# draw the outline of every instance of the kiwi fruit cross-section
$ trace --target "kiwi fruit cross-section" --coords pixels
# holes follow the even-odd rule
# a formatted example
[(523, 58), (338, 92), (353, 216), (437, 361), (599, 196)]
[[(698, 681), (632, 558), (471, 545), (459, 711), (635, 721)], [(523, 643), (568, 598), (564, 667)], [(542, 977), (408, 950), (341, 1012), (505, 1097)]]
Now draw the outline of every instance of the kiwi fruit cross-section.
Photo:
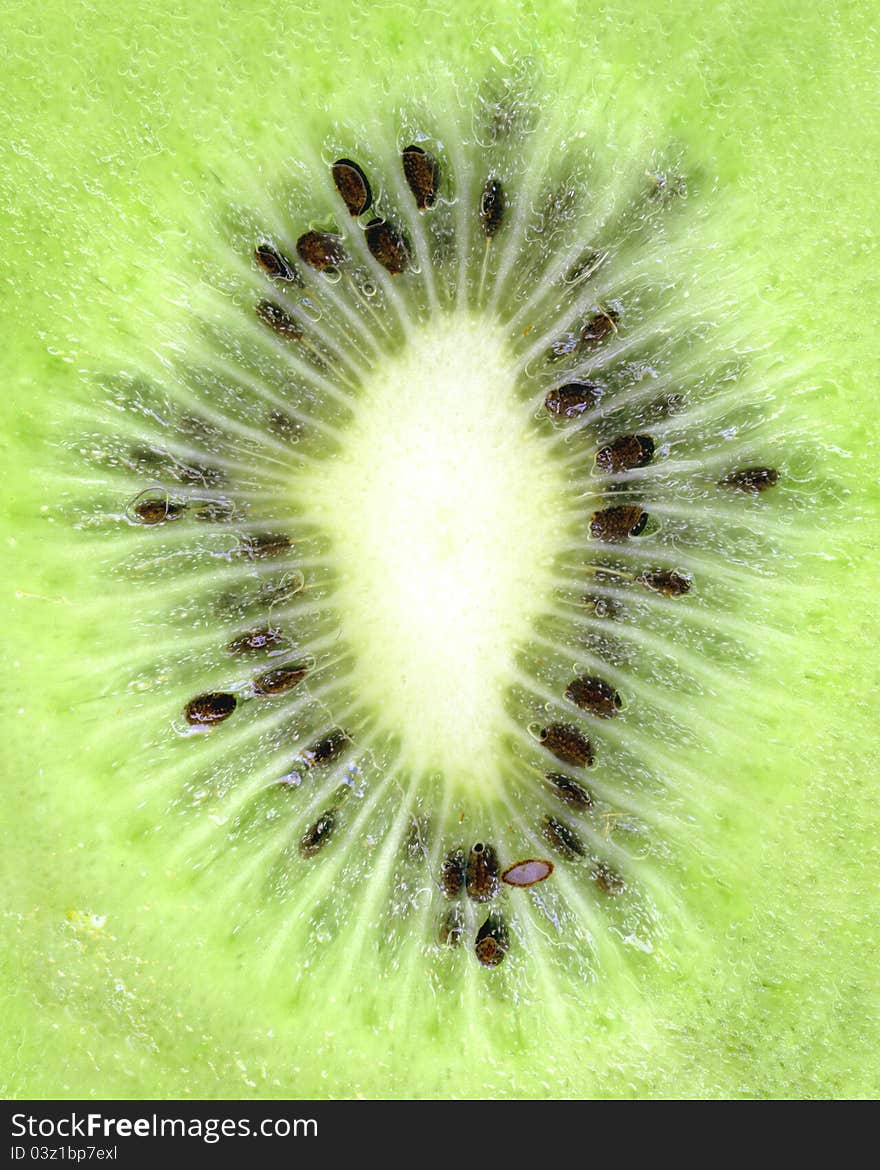
[(666, 916), (684, 913), (674, 860), (687, 838), (694, 794), (682, 790), (680, 751), (700, 734), (699, 693), (747, 666), (740, 636), (757, 618), (747, 607), (780, 550), (780, 533), (800, 508), (792, 484), (805, 473), (797, 441), (774, 433), (759, 377), (724, 332), (720, 296), (744, 298), (737, 273), (713, 272), (714, 290), (690, 289), (683, 240), (718, 209), (697, 162), (671, 142), (617, 168), (588, 132), (548, 105), (530, 61), (479, 80), (459, 110), (378, 111), (373, 130), (339, 123), (290, 172), (271, 176), (282, 204), (271, 217), (240, 200), (218, 203), (212, 246), (190, 260), (202, 273), (166, 369), (107, 370), (99, 380), (115, 426), (90, 440), (87, 462), (108, 476), (108, 499), (82, 506), (82, 543), (109, 538), (140, 618), (158, 630), (151, 658), (137, 664), (146, 745), (160, 757), (175, 839), (202, 888), (246, 917), (261, 911), (300, 921), (309, 945), (347, 943), (347, 965), (369, 949), (380, 969), (416, 964), (433, 968), (442, 984), (489, 978), (502, 996), (556, 968), (596, 983), (658, 945)]
[[(500, 25), (466, 52), (462, 35), (406, 73), (400, 46), (372, 73), (366, 25), (349, 96), (338, 102), (309, 36), (286, 43), (310, 90), (238, 95), (226, 129), (188, 128), (195, 163), (149, 154), (153, 131), (143, 130), (144, 190), (107, 227), (38, 332), (64, 367), (50, 371), (49, 451), (26, 455), (45, 482), (45, 514), (64, 557), (21, 599), (75, 611), (74, 651), (35, 657), (36, 704), (56, 713), (79, 764), (58, 772), (33, 884), (54, 915), (44, 926), (36, 893), (19, 929), (45, 930), (39, 998), (72, 1019), (100, 1020), (69, 1066), (89, 1066), (101, 1091), (262, 1095), (747, 1094), (810, 1081), (753, 1049), (763, 1027), (795, 1048), (787, 979), (805, 988), (810, 964), (766, 927), (808, 877), (787, 875), (784, 842), (798, 839), (807, 761), (830, 775), (829, 701), (841, 678), (823, 635), (823, 575), (847, 558), (847, 482), (813, 353), (794, 343), (781, 254), (747, 246), (759, 230), (737, 147), (702, 138), (680, 107), (646, 110), (626, 39), (614, 39), (615, 84), (533, 55)], [(252, 80), (272, 54), (257, 43), (243, 48)], [(388, 13), (381, 41), (413, 37)], [(354, 47), (337, 31), (336, 80)], [(552, 14), (527, 20), (558, 33), (567, 20)], [(818, 1047), (828, 1018), (824, 999), (811, 1035)], [(864, 982), (850, 974), (852, 1003), (862, 1003)], [(139, 1056), (129, 1059), (112, 1037), (125, 1034)], [(865, 1087), (842, 1061), (839, 1083)]]

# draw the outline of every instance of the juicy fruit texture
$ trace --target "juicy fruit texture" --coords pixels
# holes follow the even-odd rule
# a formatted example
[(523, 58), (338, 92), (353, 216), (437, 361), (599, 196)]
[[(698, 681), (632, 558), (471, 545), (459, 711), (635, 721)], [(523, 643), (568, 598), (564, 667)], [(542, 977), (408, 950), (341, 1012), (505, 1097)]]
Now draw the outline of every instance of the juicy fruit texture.
[[(530, 125), (528, 95), (508, 65), (488, 79), (485, 59), (473, 72), (462, 119), (452, 118), (464, 74), (415, 87), (431, 101), (392, 119), (381, 101), (369, 129), (344, 116), (329, 140), (303, 138), (275, 200), (239, 181), (202, 197), (214, 213), (188, 231), (185, 274), (176, 256), (167, 298), (141, 297), (131, 304), (125, 333), (77, 358), (90, 391), (60, 427), (81, 483), (62, 489), (67, 520), (74, 505), (90, 517), (72, 548), (95, 536), (103, 564), (75, 688), (81, 700), (101, 677), (107, 699), (75, 708), (76, 736), (113, 770), (54, 787), (53, 800), (90, 804), (139, 875), (126, 878), (105, 932), (100, 913), (70, 912), (64, 976), (49, 980), (50, 1000), (65, 987), (73, 1011), (84, 1009), (76, 988), (127, 964), (137, 985), (126, 1018), (155, 1044), (155, 1067), (189, 1047), (185, 1038), (162, 1036), (163, 1006), (175, 991), (182, 1019), (220, 1019), (237, 1035), (242, 987), (259, 988), (253, 1017), (268, 1033), (309, 1037), (294, 1069), (287, 1044), (248, 1039), (248, 1074), (270, 1052), (274, 1079), (243, 1091), (283, 1091), (319, 1084), (323, 1066), (336, 1070), (332, 1091), (413, 1091), (429, 1092), (516, 1091), (540, 1070), (542, 1093), (733, 1087), (741, 1063), (745, 1093), (774, 1082), (768, 1061), (736, 1055), (688, 1066), (689, 1031), (745, 1053), (736, 959), (722, 946), (723, 924), (742, 920), (749, 894), (786, 885), (759, 865), (761, 840), (783, 837), (768, 793), (798, 790), (772, 743), (792, 714), (766, 661), (797, 663), (785, 627), (817, 608), (817, 594), (797, 583), (816, 543), (808, 512), (827, 512), (836, 497), (817, 472), (817, 430), (796, 410), (804, 368), (776, 363), (754, 339), (782, 336), (782, 317), (748, 308), (761, 266), (719, 248), (718, 237), (738, 238), (737, 200), (699, 176), (685, 150), (688, 196), (670, 189), (663, 131), (609, 150), (607, 112), (583, 106), (573, 122), (561, 95), (551, 118)], [(394, 738), (379, 737), (360, 786), (349, 772), (365, 727), (342, 720), (337, 701), (374, 708), (388, 681), (372, 658), (360, 676), (369, 629), (347, 631), (339, 598), (350, 563), (314, 511), (318, 494), (295, 491), (297, 463), (351, 459), (343, 436), (358, 433), (344, 400), (328, 392), (293, 412), (285, 369), (328, 359), (313, 338), (342, 325), (313, 302), (314, 326), (265, 276), (291, 286), (297, 234), (312, 226), (337, 238), (316, 244), (334, 308), (404, 301), (425, 325), (419, 292), (429, 275), (413, 247), (413, 224), (453, 206), (474, 245), (447, 285), (464, 290), (469, 321), (494, 329), (503, 287), (529, 286), (528, 264), (563, 255), (572, 228), (601, 205), (624, 216), (647, 186), (665, 207), (640, 242), (624, 221), (616, 238), (634, 246), (605, 268), (620, 296), (598, 298), (551, 342), (547, 368), (560, 387), (581, 359), (605, 375), (618, 348), (633, 344), (684, 382), (617, 418), (626, 381), (568, 400), (577, 410), (552, 412), (532, 382), (509, 399), (511, 426), (541, 433), (549, 484), (566, 486), (552, 517), (573, 539), (539, 574), (553, 585), (518, 622), (512, 685), (503, 693), (512, 739), (488, 755), (502, 782), (478, 792), (435, 774), (401, 785)], [(378, 202), (395, 174), (393, 235), (366, 221), (358, 263), (372, 273), (375, 292), (342, 293), (352, 208), (336, 211), (332, 161), (357, 159)], [(439, 176), (465, 185), (431, 200), (424, 179), (416, 191), (400, 159), (424, 128), (459, 154)], [(166, 961), (151, 1022), (147, 982), (133, 973), (150, 956), (149, 921), (159, 919), (154, 954), (181, 948), (179, 971)], [(506, 143), (520, 143), (509, 103), (489, 126), (471, 111), (492, 112), (508, 76), (532, 166), (504, 167)], [(543, 882), (498, 893), (493, 875), (552, 852), (558, 866)], [(540, 180), (549, 174), (587, 197), (540, 223)], [(323, 663), (314, 640), (342, 626), (341, 664), (307, 711)], [(80, 811), (79, 832), (95, 860), (78, 898), (110, 898), (94, 833)], [(770, 936), (757, 967), (804, 971), (803, 958)], [(215, 727), (175, 738), (168, 725), (188, 708), (221, 715)], [(447, 843), (463, 853), (464, 893), (450, 895), (442, 860)], [(780, 468), (781, 480), (766, 493), (731, 475)], [(460, 790), (469, 793), (461, 839), (444, 840)], [(479, 1070), (456, 1057), (464, 1030), (488, 1060)], [(582, 682), (597, 678), (622, 697), (613, 718), (592, 709), (609, 691)], [(540, 758), (539, 791), (522, 801), (520, 781)], [(348, 334), (348, 343), (384, 343), (378, 324)], [(771, 741), (743, 775), (743, 743)], [(584, 142), (585, 185), (564, 173)], [(636, 831), (619, 870), (608, 855), (636, 826)], [(515, 803), (501, 818), (485, 801), (492, 790)], [(675, 557), (641, 559), (674, 533)], [(291, 689), (269, 676), (276, 664), (301, 676)], [(472, 861), (476, 844), (498, 850), (497, 865)], [(109, 637), (116, 606), (135, 630)], [(228, 197), (243, 200), (221, 228), (216, 213)], [(603, 280), (590, 254), (574, 277)], [(365, 816), (377, 775), (392, 778)], [(403, 719), (407, 746), (419, 745), (418, 729)], [(575, 577), (577, 590), (558, 592), (561, 572)], [(275, 758), (294, 756), (294, 768), (279, 775)], [(413, 335), (401, 330), (390, 349), (402, 351)], [(143, 446), (158, 421), (164, 442)], [(202, 1004), (187, 1002), (194, 972)], [(158, 481), (141, 508), (144, 477)], [(677, 454), (655, 439), (677, 434)]]
[[(157, 663), (142, 665), (164, 775), (187, 774), (168, 798), (202, 844), (193, 866), (221, 901), (247, 877), (246, 910), (309, 921), (309, 943), (346, 943), (349, 966), (368, 947), (389, 970), (434, 964), (452, 986), (475, 958), (511, 994), (538, 966), (590, 983), (654, 950), (668, 913), (684, 913), (684, 893), (671, 876), (694, 801), (676, 754), (695, 732), (687, 709), (703, 685), (743, 659), (736, 639), (747, 626), (725, 557), (738, 556), (741, 589), (780, 551), (779, 517), (799, 510), (784, 481), (800, 457), (790, 438), (776, 468), (758, 465), (774, 454), (761, 397), (768, 392), (745, 353), (725, 350), (723, 289), (744, 298), (740, 277), (717, 273), (713, 292), (693, 287), (673, 250), (680, 232), (693, 229), (701, 188), (657, 153), (630, 178), (552, 117), (526, 63), (504, 75), (476, 86), (466, 115), (378, 129), (377, 138), (339, 126), (321, 153), (344, 151), (330, 167), (308, 157), (286, 195), (290, 223), (257, 221), (245, 207), (227, 212), (233, 248), (204, 276), (193, 321), (167, 376), (104, 377), (115, 428), (89, 452), (113, 489), (107, 513), (87, 509), (82, 532), (116, 526), (123, 571), (134, 589), (146, 577), (155, 622), (178, 632)], [(282, 646), (254, 647), (254, 665), (228, 659), (254, 622), (281, 629)], [(467, 855), (463, 900), (450, 927), (448, 858)], [(687, 314), (689, 295), (716, 318), (710, 343)], [(689, 590), (652, 590), (643, 573), (689, 580)], [(182, 687), (198, 691), (183, 706), (175, 743), (173, 696)], [(727, 495), (767, 495), (775, 500), (731, 508)], [(417, 136), (427, 177), (406, 164)], [(589, 799), (572, 797), (589, 771)], [(545, 845), (558, 862), (533, 857)]]

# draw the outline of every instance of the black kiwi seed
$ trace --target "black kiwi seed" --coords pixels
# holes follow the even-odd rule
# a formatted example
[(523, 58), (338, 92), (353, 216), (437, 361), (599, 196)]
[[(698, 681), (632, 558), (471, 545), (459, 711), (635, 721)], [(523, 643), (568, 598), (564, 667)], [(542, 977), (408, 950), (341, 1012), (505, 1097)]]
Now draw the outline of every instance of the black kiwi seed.
[(604, 893), (613, 897), (620, 896), (626, 889), (626, 883), (622, 876), (609, 867), (606, 863), (602, 862), (594, 866), (591, 872), (591, 877), (599, 889)]
[(287, 535), (279, 533), (262, 533), (245, 536), (238, 553), (252, 560), (272, 558), (283, 555), (293, 548), (293, 543)]
[(336, 824), (336, 816), (334, 810), (326, 810), (306, 831), (299, 842), (299, 850), (302, 857), (309, 858), (317, 854), (325, 845), (334, 831)]
[(572, 779), (562, 774), (556, 773), (546, 773), (545, 779), (553, 786), (556, 794), (562, 802), (573, 808), (581, 810), (587, 810), (593, 807), (593, 798), (587, 789)]
[(366, 227), (365, 236), (368, 249), (376, 260), (392, 275), (399, 275), (407, 269), (410, 259), (408, 246), (402, 234), (388, 222), (376, 217)]
[(477, 933), (475, 941), (475, 953), (480, 963), (487, 968), (495, 968), (502, 962), (509, 948), (509, 936), (502, 916), (496, 912), (492, 912), (487, 918)]
[(565, 697), (579, 707), (600, 718), (609, 718), (615, 716), (622, 704), (621, 696), (609, 683), (597, 677), (581, 676), (573, 680), (565, 690)]
[(594, 408), (599, 402), (602, 396), (602, 389), (598, 384), (587, 381), (573, 381), (549, 391), (545, 398), (546, 409), (553, 415), (571, 418)]
[(568, 724), (555, 723), (541, 729), (539, 738), (544, 747), (559, 759), (573, 767), (588, 767), (592, 765), (594, 757), (589, 739), (576, 728)]
[(755, 467), (733, 471), (719, 481), (720, 486), (738, 491), (757, 494), (772, 488), (778, 483), (779, 475), (775, 469), (763, 467)]
[(542, 819), (541, 830), (545, 839), (560, 855), (570, 859), (584, 856), (586, 850), (581, 838), (569, 825), (554, 816), (547, 816)]
[(300, 340), (304, 335), (303, 330), (296, 320), (283, 308), (274, 302), (264, 299), (259, 301), (256, 307), (256, 313), (259, 319), (269, 328), (279, 336), (287, 340)]
[(466, 861), (463, 849), (458, 849), (449, 853), (443, 861), (440, 868), (440, 884), (445, 896), (451, 899), (459, 895), (465, 883), (465, 873)]
[(489, 178), (486, 183), (481, 194), (479, 213), (480, 222), (484, 235), (489, 239), (495, 236), (502, 225), (506, 207), (504, 190), (500, 181), (496, 178)]
[(229, 641), (226, 647), (226, 653), (233, 655), (246, 655), (281, 645), (285, 639), (280, 627), (263, 626), (245, 631)]
[(340, 727), (332, 730), (318, 741), (310, 748), (302, 751), (302, 758), (308, 767), (314, 767), (331, 760), (341, 753), (346, 748), (350, 741), (349, 736)]
[(622, 543), (632, 536), (638, 535), (643, 529), (647, 521), (647, 513), (640, 505), (617, 505), (594, 512), (590, 522), (590, 535), (594, 539), (609, 543)]
[(635, 576), (634, 580), (652, 590), (668, 597), (680, 596), (688, 593), (691, 587), (691, 578), (674, 570), (645, 570)]
[(265, 273), (273, 279), (286, 283), (292, 283), (301, 288), (305, 284), (292, 262), (280, 252), (267, 244), (261, 244), (255, 250), (254, 256), (257, 262)]
[(369, 182), (361, 166), (349, 159), (341, 158), (332, 167), (333, 181), (350, 214), (356, 218), (369, 208), (372, 202), (372, 194)]
[(402, 151), (402, 164), (405, 177), (415, 199), (418, 210), (423, 211), (431, 208), (435, 205), (437, 188), (439, 181), (439, 166), (436, 160), (417, 145), (409, 145)]
[(446, 912), (442, 917), (438, 934), (440, 944), (445, 946), (456, 947), (460, 944), (464, 930), (464, 920), (461, 906), (456, 904), (447, 908)]
[(275, 696), (286, 693), (299, 684), (308, 675), (308, 670), (305, 666), (292, 664), (271, 669), (257, 676), (252, 683), (253, 692), (256, 696), (265, 697)]
[(344, 263), (347, 257), (341, 237), (332, 233), (313, 230), (304, 233), (298, 238), (296, 246), (298, 254), (304, 263), (319, 271), (325, 271), (338, 268)]
[(185, 511), (185, 504), (175, 502), (163, 496), (142, 499), (134, 505), (133, 510), (137, 522), (146, 526), (153, 526), (181, 518)]
[(237, 702), (235, 695), (223, 692), (209, 692), (196, 697), (188, 702), (184, 710), (184, 717), (191, 726), (208, 726), (222, 722), (234, 712)]
[(466, 889), (468, 897), (475, 902), (488, 902), (497, 894), (499, 866), (496, 853), (493, 846), (478, 842), (471, 849), (468, 856), (466, 875)]
[(579, 342), (580, 348), (590, 351), (595, 349), (605, 341), (607, 337), (616, 332), (619, 320), (619, 313), (613, 308), (599, 308), (583, 325), (580, 332)]
[(617, 438), (596, 453), (596, 464), (602, 470), (608, 473), (616, 473), (646, 466), (652, 459), (655, 449), (654, 440), (648, 435), (625, 435)]

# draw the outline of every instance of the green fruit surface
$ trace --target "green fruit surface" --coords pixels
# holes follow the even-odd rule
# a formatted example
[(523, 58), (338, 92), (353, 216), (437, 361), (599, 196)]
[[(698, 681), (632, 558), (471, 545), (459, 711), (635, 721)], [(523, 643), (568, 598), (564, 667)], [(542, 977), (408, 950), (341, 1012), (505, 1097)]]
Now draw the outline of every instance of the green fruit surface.
[[(100, 2), (6, 6), (0, 133), (2, 548), (2, 660), (5, 665), (0, 1090), (14, 1097), (581, 1096), (876, 1096), (880, 1040), (876, 679), (878, 215), (873, 161), (880, 153), (877, 32), (859, 6), (822, 2), (802, 11), (785, 2), (586, 5), (497, 3), (477, 18), (469, 6), (404, 3), (354, 10), (327, 3), (256, 5), (151, 2), (134, 10)], [(89, 371), (124, 368), (127, 331), (152, 313), (165, 329), (178, 311), (167, 280), (188, 258), (188, 227), (221, 203), (251, 202), (332, 125), (413, 90), (430, 104), (432, 77), (448, 69), (476, 79), (518, 53), (530, 53), (589, 114), (584, 130), (601, 134), (603, 119), (662, 149), (674, 139), (737, 198), (736, 255), (757, 284), (743, 311), (780, 366), (799, 375), (798, 431), (813, 438), (820, 489), (807, 483), (793, 586), (753, 677), (762, 710), (711, 694), (701, 698), (702, 727), (712, 727), (709, 832), (686, 856), (687, 915), (672, 921), (654, 956), (556, 1002), (553, 979), (514, 1006), (477, 979), (447, 1000), (433, 983), (374, 968), (351, 970), (345, 980), (291, 980), (285, 969), (298, 942), (226, 930), (223, 906), (183, 879), (173, 860), (173, 824), (146, 840), (131, 836), (129, 818), (150, 796), (125, 692), (112, 690), (113, 667), (146, 647), (123, 588), (65, 520), (71, 489), (70, 441), (88, 431)]]

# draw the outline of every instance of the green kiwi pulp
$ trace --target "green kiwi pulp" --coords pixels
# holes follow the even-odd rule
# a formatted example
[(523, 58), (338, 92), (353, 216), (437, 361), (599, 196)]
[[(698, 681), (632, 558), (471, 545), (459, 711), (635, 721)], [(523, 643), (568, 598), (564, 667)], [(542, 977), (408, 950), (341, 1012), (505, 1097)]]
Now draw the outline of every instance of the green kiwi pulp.
[(717, 211), (717, 195), (681, 151), (653, 149), (626, 168), (613, 164), (569, 118), (547, 117), (526, 65), (474, 91), (470, 107), (336, 129), (277, 182), (275, 215), (259, 214), (243, 201), (218, 209), (213, 246), (191, 256), (202, 278), (190, 288), (180, 336), (162, 368), (107, 372), (102, 381), (115, 429), (90, 444), (89, 459), (111, 474), (109, 508), (88, 508), (82, 538), (108, 532), (140, 621), (156, 625), (155, 656), (133, 675), (146, 723), (135, 735), (156, 760), (178, 828), (172, 847), (243, 929), (262, 913), (308, 922), (307, 939), (327, 955), (344, 939), (349, 967), (366, 947), (386, 969), (427, 961), (451, 985), (482, 966), (507, 994), (559, 967), (588, 984), (656, 949), (667, 916), (685, 913), (674, 860), (689, 837), (695, 796), (679, 755), (700, 733), (699, 694), (746, 668), (741, 636), (756, 622), (742, 601), (773, 589), (771, 567), (798, 500), (788, 481), (804, 474), (796, 440), (781, 445), (768, 420), (766, 377), (744, 353), (730, 309), (744, 294), (739, 273), (715, 271), (710, 290), (689, 281), (686, 241)]
[[(2, 632), (15, 699), (8, 714), (8, 913), (3, 917), (9, 1085), (18, 1095), (215, 1096), (789, 1095), (866, 1092), (876, 1049), (873, 962), (876, 808), (868, 793), (872, 679), (865, 484), (873, 481), (865, 375), (872, 357), (859, 318), (875, 281), (864, 241), (868, 106), (851, 103), (854, 43), (870, 58), (864, 26), (820, 12), (794, 27), (773, 4), (705, 13), (681, 0), (661, 16), (500, 3), (490, 18), (402, 4), (361, 14), (311, 4), (213, 16), (159, 0), (148, 14), (79, 9), (75, 28), (24, 21), (11, 40), (10, 109), (19, 115), (1, 191), (9, 217), (5, 422), (8, 584), (13, 617)], [(519, 52), (540, 44), (541, 67)]]

